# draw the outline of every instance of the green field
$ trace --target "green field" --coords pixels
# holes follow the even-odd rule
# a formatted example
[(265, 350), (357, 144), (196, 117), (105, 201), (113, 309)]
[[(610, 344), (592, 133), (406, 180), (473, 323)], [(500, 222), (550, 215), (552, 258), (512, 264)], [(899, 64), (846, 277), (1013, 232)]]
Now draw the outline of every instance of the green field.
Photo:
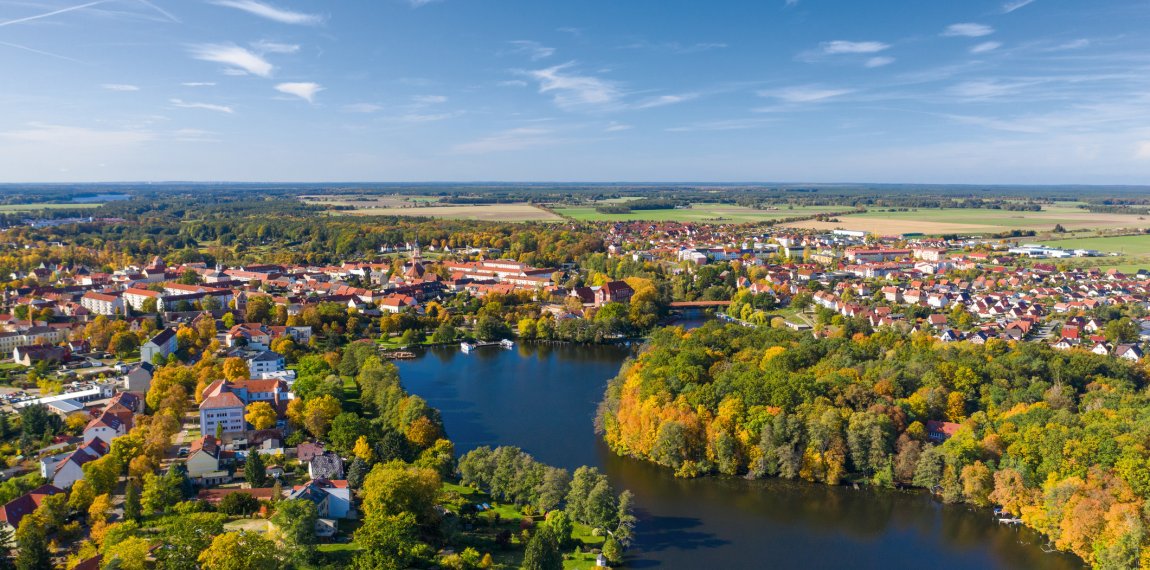
[(882, 235), (917, 233), (932, 235), (951, 233), (966, 234), (986, 234), (1007, 232), (1013, 230), (1032, 230), (1038, 232), (1050, 232), (1058, 225), (1069, 231), (1094, 229), (1143, 228), (1150, 227), (1150, 218), (1135, 215), (1091, 213), (1068, 204), (1061, 203), (1043, 207), (1042, 211), (1032, 212), (987, 209), (937, 208), (928, 208), (893, 211), (872, 210), (862, 214), (839, 216), (839, 222), (806, 221), (794, 223), (794, 227), (828, 230), (841, 228), (867, 231)]
[(101, 203), (68, 203), (64, 204), (54, 203), (33, 203), (31, 204), (10, 204), (0, 205), (0, 213), (11, 213), (30, 212), (46, 210), (69, 210), (90, 209), (97, 208), (104, 205)]
[(832, 213), (846, 211), (846, 207), (822, 206), (780, 206), (778, 210), (757, 209), (727, 204), (705, 204), (694, 204), (687, 209), (636, 210), (626, 214), (606, 214), (595, 211), (595, 206), (557, 207), (553, 210), (561, 215), (580, 221), (656, 221), (742, 223), (758, 222), (803, 216), (811, 216), (821, 213)]
[(1124, 273), (1133, 273), (1140, 269), (1150, 269), (1150, 234), (1108, 237), (1081, 238), (1061, 240), (1044, 240), (1043, 244), (1068, 249), (1094, 249), (1104, 254), (1117, 253), (1121, 256), (1109, 256), (1074, 260), (1073, 265), (1106, 269), (1114, 268)]

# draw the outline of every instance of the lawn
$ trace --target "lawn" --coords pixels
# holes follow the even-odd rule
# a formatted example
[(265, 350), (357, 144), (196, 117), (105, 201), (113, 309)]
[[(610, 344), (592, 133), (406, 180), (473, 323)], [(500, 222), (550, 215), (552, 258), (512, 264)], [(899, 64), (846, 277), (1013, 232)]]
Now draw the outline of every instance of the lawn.
[(594, 206), (561, 207), (554, 208), (556, 212), (579, 221), (665, 221), (727, 223), (749, 223), (774, 220), (802, 216), (811, 216), (822, 213), (844, 212), (849, 208), (829, 206), (796, 206), (782, 205), (775, 209), (759, 209), (727, 204), (700, 203), (692, 204), (690, 208), (650, 210), (636, 210), (626, 214), (605, 214), (596, 211)]
[(335, 215), (427, 217), (434, 218), (515, 222), (540, 221), (562, 221), (561, 217), (525, 202), (518, 203), (465, 205), (461, 204), (439, 204), (436, 198), (396, 196), (365, 197), (343, 196), (318, 197), (313, 196), (305, 196), (300, 199), (310, 205), (352, 207), (354, 210), (333, 210), (328, 213)]
[(1031, 212), (985, 209), (975, 209), (951, 208), (947, 209), (929, 208), (894, 211), (871, 210), (866, 213), (840, 216), (838, 222), (800, 221), (790, 226), (825, 230), (836, 229), (861, 230), (883, 235), (913, 233), (932, 235), (951, 233), (966, 234), (982, 234), (999, 233), (1017, 230), (1052, 231), (1057, 224), (1068, 230), (1142, 228), (1150, 227), (1150, 218), (1134, 215), (1093, 213), (1065, 204), (1044, 206), (1041, 212)]

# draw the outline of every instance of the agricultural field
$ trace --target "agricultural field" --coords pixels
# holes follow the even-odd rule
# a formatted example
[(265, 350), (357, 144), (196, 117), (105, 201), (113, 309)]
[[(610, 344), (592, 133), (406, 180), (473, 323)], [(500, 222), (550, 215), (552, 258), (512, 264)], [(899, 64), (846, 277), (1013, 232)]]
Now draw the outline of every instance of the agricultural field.
[(1087, 212), (1072, 205), (1058, 204), (1051, 206), (1045, 206), (1041, 212), (1031, 212), (985, 209), (914, 209), (903, 211), (869, 211), (863, 214), (839, 216), (839, 222), (801, 221), (789, 225), (795, 227), (827, 230), (834, 229), (864, 230), (881, 235), (916, 233), (931, 235), (956, 233), (961, 234), (991, 234), (1018, 230), (1051, 231), (1058, 225), (1069, 231), (1094, 229), (1109, 230), (1124, 228), (1150, 228), (1150, 217), (1125, 214), (1108, 214)]
[[(1044, 244), (1054, 247), (1060, 247), (1066, 249), (1093, 249), (1108, 255), (1105, 257), (1087, 258), (1083, 260), (1075, 260), (1075, 265), (1091, 266), (1106, 269), (1115, 268), (1123, 272), (1132, 273), (1139, 269), (1150, 268), (1150, 234), (1126, 236), (1083, 238), (1060, 240), (1043, 240)], [(1108, 256), (1112, 253), (1122, 254), (1119, 256)]]
[(14, 213), (31, 212), (47, 210), (70, 210), (93, 209), (104, 205), (101, 203), (31, 203), (29, 204), (8, 204), (0, 205), (0, 213)]
[(730, 224), (758, 222), (802, 216), (811, 216), (822, 213), (833, 213), (845, 210), (831, 206), (780, 206), (778, 210), (752, 208), (727, 204), (700, 203), (684, 209), (636, 210), (626, 214), (606, 214), (597, 212), (594, 206), (556, 207), (555, 211), (561, 215), (570, 217), (578, 221), (663, 221), (725, 223)]
[(332, 210), (331, 215), (431, 217), (435, 218), (473, 220), (503, 222), (562, 221), (561, 217), (527, 203), (487, 204), (476, 205), (464, 204), (438, 204), (438, 198), (397, 196), (366, 197), (338, 196), (304, 196), (300, 198), (306, 204), (337, 207), (353, 207), (353, 210)]

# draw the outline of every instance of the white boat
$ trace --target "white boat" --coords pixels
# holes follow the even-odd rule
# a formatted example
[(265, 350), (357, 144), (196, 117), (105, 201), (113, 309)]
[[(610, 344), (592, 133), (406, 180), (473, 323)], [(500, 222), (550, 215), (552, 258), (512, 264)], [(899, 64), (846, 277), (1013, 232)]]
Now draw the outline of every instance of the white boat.
[(508, 339), (501, 339), (500, 344), (503, 348), (508, 349), (513, 349), (515, 345), (516, 344), (512, 341)]
[(477, 347), (475, 345), (467, 342), (462, 342), (460, 346), (463, 353), (469, 353)]

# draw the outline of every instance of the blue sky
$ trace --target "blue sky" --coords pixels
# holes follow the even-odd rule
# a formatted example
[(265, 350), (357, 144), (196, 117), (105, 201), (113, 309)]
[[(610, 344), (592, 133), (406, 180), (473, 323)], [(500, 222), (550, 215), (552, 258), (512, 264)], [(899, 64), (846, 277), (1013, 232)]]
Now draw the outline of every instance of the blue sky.
[(232, 181), (735, 181), (1150, 184), (1150, 3), (1144, 1), (968, 0), (957, 1), (761, 0), (703, 2), (675, 0), (104, 0), (0, 0), (0, 180), (11, 181), (227, 180)]

